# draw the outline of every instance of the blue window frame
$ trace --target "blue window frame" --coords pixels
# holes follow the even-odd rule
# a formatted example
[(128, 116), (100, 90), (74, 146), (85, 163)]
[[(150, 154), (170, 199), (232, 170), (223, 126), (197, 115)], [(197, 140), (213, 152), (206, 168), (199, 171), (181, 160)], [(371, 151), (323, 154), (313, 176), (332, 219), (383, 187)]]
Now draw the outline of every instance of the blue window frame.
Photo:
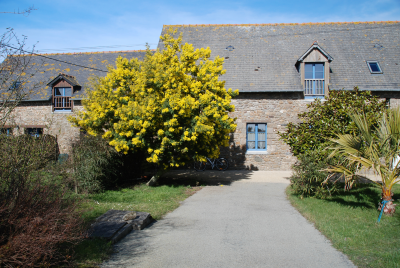
[(323, 98), (325, 94), (324, 89), (325, 85), (324, 80), (324, 63), (305, 63), (305, 79), (304, 83), (305, 89), (305, 98)]
[(247, 150), (252, 151), (266, 151), (267, 147), (267, 124), (253, 123), (248, 123), (246, 129), (246, 142)]
[(34, 137), (38, 137), (43, 134), (43, 128), (26, 128), (25, 131), (25, 133)]
[(371, 74), (379, 74), (383, 73), (378, 62), (376, 61), (367, 61), (367, 64), (369, 68)]

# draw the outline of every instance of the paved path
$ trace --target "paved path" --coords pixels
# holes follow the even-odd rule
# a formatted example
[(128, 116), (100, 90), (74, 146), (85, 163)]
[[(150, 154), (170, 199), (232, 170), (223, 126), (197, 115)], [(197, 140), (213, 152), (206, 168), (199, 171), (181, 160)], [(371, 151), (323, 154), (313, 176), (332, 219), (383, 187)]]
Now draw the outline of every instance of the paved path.
[(294, 209), (286, 198), (284, 191), (289, 183), (287, 179), (289, 172), (275, 172), (257, 171), (253, 172), (233, 171), (219, 172), (207, 171), (203, 173), (193, 173), (175, 172), (174, 176), (196, 176), (224, 186), (208, 186), (184, 201), (180, 207), (160, 220), (144, 230), (132, 232), (120, 242), (116, 246), (117, 253), (113, 254), (110, 260), (104, 263), (104, 267), (238, 267), (354, 267), (347, 257), (333, 248), (328, 240), (322, 235)]

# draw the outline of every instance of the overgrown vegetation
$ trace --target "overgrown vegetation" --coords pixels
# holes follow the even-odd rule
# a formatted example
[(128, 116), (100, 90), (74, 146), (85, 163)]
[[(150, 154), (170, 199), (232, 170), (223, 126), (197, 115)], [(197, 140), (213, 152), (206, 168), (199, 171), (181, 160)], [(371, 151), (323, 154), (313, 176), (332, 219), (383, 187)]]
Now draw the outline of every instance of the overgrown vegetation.
[[(118, 153), (103, 140), (92, 136), (83, 137), (80, 143), (76, 144), (69, 160), (61, 163), (57, 161), (58, 155), (57, 143), (54, 137), (46, 135), (35, 138), (27, 135), (12, 136), (0, 135), (0, 149), (4, 152), (0, 157), (0, 266), (49, 266), (74, 265), (91, 267), (98, 264), (112, 253), (111, 244), (103, 239), (87, 239), (83, 237), (88, 225), (96, 218), (110, 209), (145, 211), (151, 213), (154, 219), (158, 219), (178, 207), (180, 202), (201, 188), (195, 182), (170, 180), (166, 178), (160, 181), (160, 187), (150, 187), (145, 185), (145, 181), (136, 179), (140, 174), (134, 169), (135, 177), (124, 180), (125, 176), (129, 176), (132, 163), (139, 156), (125, 155)], [(79, 195), (74, 194), (75, 185), (78, 185)], [(130, 185), (116, 190), (111, 190), (121, 185)]]
[[(70, 254), (67, 249), (81, 239), (84, 226), (80, 216), (75, 210), (79, 204), (78, 200), (70, 196), (67, 188), (60, 184), (60, 177), (67, 178), (55, 163), (57, 155), (57, 146), (54, 138), (46, 135), (37, 138), (26, 135), (14, 136), (0, 135), (0, 197), (0, 266), (10, 267), (27, 266), (45, 266), (58, 265), (69, 262)], [(64, 248), (63, 255), (59, 249), (62, 244)], [(58, 174), (50, 177), (49, 174)]]
[[(378, 225), (377, 222), (379, 212), (375, 209), (380, 200), (379, 195), (381, 189), (373, 184), (362, 184), (350, 191), (344, 191), (342, 187), (339, 187), (339, 192), (333, 196), (325, 199), (310, 198), (300, 199), (300, 195), (294, 193), (290, 187), (287, 188), (287, 195), (293, 206), (297, 208), (302, 215), (315, 224), (316, 227), (331, 241), (333, 246), (348, 256), (353, 263), (358, 267), (374, 267), (391, 268), (400, 267), (400, 245), (399, 247), (400, 235), (398, 228), (400, 221), (400, 216), (398, 212), (392, 217), (384, 217)], [(395, 203), (399, 204), (400, 194), (400, 185), (395, 185), (393, 188)]]

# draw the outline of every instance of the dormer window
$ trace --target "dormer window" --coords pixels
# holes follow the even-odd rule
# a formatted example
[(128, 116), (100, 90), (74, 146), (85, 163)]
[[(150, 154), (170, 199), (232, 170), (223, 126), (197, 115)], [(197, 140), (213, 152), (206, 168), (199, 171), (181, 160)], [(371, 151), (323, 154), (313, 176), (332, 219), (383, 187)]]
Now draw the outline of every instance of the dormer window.
[(53, 97), (52, 100), (53, 108), (53, 112), (73, 112), (73, 102), (72, 97), (75, 90), (79, 90), (80, 86), (74, 78), (75, 77), (61, 73), (59, 75), (47, 84), (47, 85), (52, 87), (52, 93)]
[(72, 109), (72, 101), (71, 99), (72, 91), (71, 87), (55, 87), (54, 89), (53, 102), (54, 107), (54, 111), (71, 111)]
[(378, 62), (376, 61), (367, 61), (367, 64), (371, 74), (379, 74), (383, 73)]
[(324, 98), (327, 93), (328, 89), (329, 79), (329, 63), (334, 59), (318, 45), (315, 41), (312, 46), (300, 57), (298, 61), (300, 69), (301, 81), (303, 86), (305, 99)]
[(305, 96), (308, 97), (310, 96), (314, 98), (319, 97), (323, 98), (325, 94), (324, 64), (325, 63), (305, 63), (305, 78), (304, 80)]

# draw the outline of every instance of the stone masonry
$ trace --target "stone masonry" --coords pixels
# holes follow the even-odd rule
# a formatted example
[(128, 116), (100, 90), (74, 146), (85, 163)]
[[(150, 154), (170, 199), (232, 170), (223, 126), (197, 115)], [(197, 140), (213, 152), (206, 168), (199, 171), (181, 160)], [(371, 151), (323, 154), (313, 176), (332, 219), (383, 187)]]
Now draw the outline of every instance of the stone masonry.
[[(220, 156), (229, 158), (231, 168), (241, 169), (262, 170), (289, 170), (292, 164), (296, 163), (296, 158), (292, 154), (289, 147), (281, 141), (278, 132), (284, 132), (286, 125), (290, 122), (298, 122), (297, 115), (305, 111), (310, 101), (293, 97), (291, 98), (282, 94), (279, 99), (271, 99), (270, 94), (264, 94), (260, 93), (256, 94), (242, 94), (231, 102), (235, 105), (235, 111), (229, 115), (237, 118), (237, 128), (232, 137), (229, 149), (223, 149)], [(264, 152), (246, 152), (246, 123), (267, 123), (267, 150)]]
[(14, 111), (7, 125), (12, 126), (14, 134), (20, 134), (24, 133), (25, 128), (43, 128), (43, 133), (51, 135), (57, 138), (59, 149), (61, 154), (70, 152), (73, 143), (78, 141), (80, 136), (80, 132), (79, 128), (73, 127), (67, 119), (68, 116), (74, 115), (74, 112), (84, 109), (80, 104), (74, 106), (73, 112), (52, 112), (52, 104), (48, 101), (37, 101), (35, 102), (22, 102)]

